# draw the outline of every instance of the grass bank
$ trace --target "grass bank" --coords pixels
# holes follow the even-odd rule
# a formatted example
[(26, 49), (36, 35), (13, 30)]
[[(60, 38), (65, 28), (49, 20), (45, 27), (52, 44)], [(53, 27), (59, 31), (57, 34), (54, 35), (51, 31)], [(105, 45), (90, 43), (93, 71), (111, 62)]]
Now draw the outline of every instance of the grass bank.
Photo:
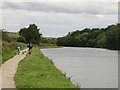
[(2, 45), (0, 45), (0, 67), (2, 63)]
[(15, 82), (17, 88), (77, 88), (77, 87), (73, 85), (69, 79), (70, 78), (66, 78), (64, 74), (63, 74), (55, 67), (51, 61), (52, 60), (50, 60), (42, 54), (38, 47), (34, 47), (32, 51), (32, 54), (31, 55), (27, 55), (24, 60), (22, 60), (19, 64), (18, 69), (14, 78)]
[(21, 50), (27, 47), (26, 46), (24, 43), (17, 42), (17, 38), (19, 37), (19, 33), (14, 33), (3, 31), (2, 32), (2, 40), (1, 45), (2, 43), (1, 50), (2, 52), (1, 53), (2, 57), (0, 57), (1, 58), (3, 59), (0, 59), (0, 62), (4, 63), (6, 61), (13, 57), (15, 54), (16, 56), (17, 50), (17, 46), (20, 45), (21, 46)]
[(43, 48), (59, 48), (63, 46), (58, 46), (55, 44), (42, 44), (44, 45), (41, 45), (38, 47), (42, 49)]
[[(14, 42), (15, 43), (11, 42), (13, 43), (4, 43), (2, 46), (2, 60), (1, 58), (2, 61), (1, 62), (3, 63), (14, 56), (15, 54), (16, 56), (18, 43)], [(21, 49), (22, 50), (28, 47), (26, 46), (28, 45), (22, 44), (20, 45)]]

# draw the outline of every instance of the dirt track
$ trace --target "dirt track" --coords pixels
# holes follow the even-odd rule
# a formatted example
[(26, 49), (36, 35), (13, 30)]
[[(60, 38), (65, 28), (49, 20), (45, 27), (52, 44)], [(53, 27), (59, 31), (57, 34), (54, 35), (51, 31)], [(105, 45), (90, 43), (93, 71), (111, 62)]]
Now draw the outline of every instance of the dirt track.
[(24, 49), (24, 51), (23, 49), (19, 55), (16, 55), (12, 58), (7, 61), (3, 64), (2, 64), (1, 68), (2, 67), (0, 70), (0, 89), (3, 88), (15, 88), (14, 77), (15, 74), (18, 66), (18, 64), (20, 61), (21, 60), (25, 57), (28, 49)]

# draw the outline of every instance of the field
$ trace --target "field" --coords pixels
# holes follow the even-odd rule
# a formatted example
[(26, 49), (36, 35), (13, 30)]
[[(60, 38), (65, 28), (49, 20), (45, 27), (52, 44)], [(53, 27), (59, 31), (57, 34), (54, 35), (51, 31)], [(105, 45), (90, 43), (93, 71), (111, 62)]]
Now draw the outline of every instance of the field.
[(16, 33), (7, 32), (8, 36), (14, 38), (16, 38), (20, 36), (18, 35), (20, 34)]

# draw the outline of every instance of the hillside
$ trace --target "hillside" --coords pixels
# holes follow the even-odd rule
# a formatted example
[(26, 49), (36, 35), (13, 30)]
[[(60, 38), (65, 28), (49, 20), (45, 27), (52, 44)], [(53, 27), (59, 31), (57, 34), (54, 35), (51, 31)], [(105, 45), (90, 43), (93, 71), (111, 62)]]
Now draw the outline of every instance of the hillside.
[(19, 33), (15, 32), (7, 32), (8, 36), (12, 38), (18, 38), (19, 37)]
[(26, 45), (23, 43), (17, 42), (17, 37), (18, 39), (19, 35), (18, 33), (14, 33), (2, 31), (2, 49), (1, 47), (2, 51), (2, 63), (3, 63), (8, 60), (8, 59), (13, 57), (17, 52), (17, 46), (20, 45), (22, 50), (24, 48), (25, 48)]
[(18, 33), (8, 32), (3, 31), (2, 34), (2, 41), (11, 42), (17, 42), (17, 37), (18, 39), (19, 35)]

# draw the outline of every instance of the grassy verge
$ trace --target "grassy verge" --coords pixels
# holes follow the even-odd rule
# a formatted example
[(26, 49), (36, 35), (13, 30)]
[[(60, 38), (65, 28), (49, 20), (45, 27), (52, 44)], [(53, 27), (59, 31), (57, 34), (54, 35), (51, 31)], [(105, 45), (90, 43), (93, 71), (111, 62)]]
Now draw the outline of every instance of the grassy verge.
[(17, 72), (14, 79), (15, 81), (16, 87), (19, 88), (78, 88), (72, 84), (69, 78), (66, 78), (64, 74), (63, 74), (57, 69), (56, 68), (51, 61), (52, 60), (50, 60), (42, 54), (38, 47), (34, 47), (32, 51), (32, 54), (31, 55), (27, 55), (24, 60), (22, 60), (19, 64)]
[[(9, 45), (11, 46), (7, 45), (3, 45), (5, 46), (2, 46), (2, 60), (1, 58), (2, 61), (1, 62), (3, 63), (14, 56), (15, 54), (16, 56), (17, 50), (17, 45)], [(21, 45), (21, 50), (25, 49), (26, 47), (26, 45)]]
[(62, 46), (58, 46), (55, 44), (45, 44), (43, 45), (38, 46), (41, 48), (60, 48)]
[(2, 45), (0, 45), (0, 67), (2, 63)]

